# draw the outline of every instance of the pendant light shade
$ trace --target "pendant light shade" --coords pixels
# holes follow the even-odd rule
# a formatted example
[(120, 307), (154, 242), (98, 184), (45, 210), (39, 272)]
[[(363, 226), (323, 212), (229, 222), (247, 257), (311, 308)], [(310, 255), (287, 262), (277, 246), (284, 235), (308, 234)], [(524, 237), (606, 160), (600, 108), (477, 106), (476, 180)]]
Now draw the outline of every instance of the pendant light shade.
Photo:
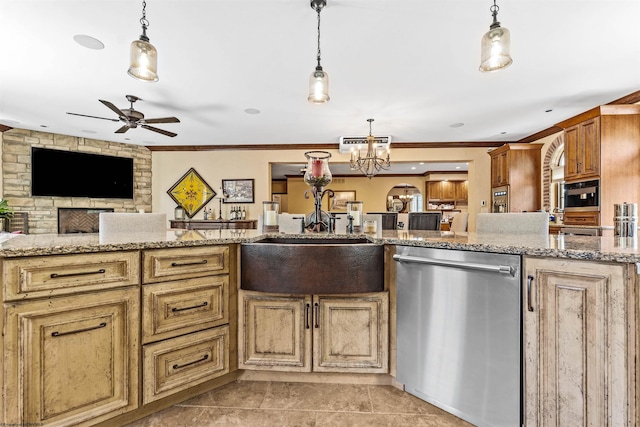
[(142, 27), (142, 34), (139, 39), (132, 42), (130, 48), (130, 66), (128, 70), (128, 74), (133, 77), (142, 81), (155, 82), (159, 80), (157, 73), (157, 49), (150, 43), (146, 33), (149, 23), (146, 17), (146, 2), (143, 0), (143, 6), (142, 17), (140, 20)]
[(496, 71), (507, 67), (512, 63), (512, 59), (510, 55), (510, 33), (508, 29), (500, 26), (500, 22), (496, 21), (499, 8), (494, 0), (494, 4), (490, 9), (493, 16), (493, 21), (488, 32), (483, 36), (481, 44), (481, 63), (479, 69), (483, 72), (487, 72)]
[(324, 103), (329, 101), (329, 78), (327, 73), (323, 71), (322, 67), (318, 66), (310, 76), (309, 87), (309, 94), (308, 101), (314, 103)]
[(329, 78), (327, 73), (323, 69), (321, 65), (320, 32), (320, 12), (326, 5), (326, 0), (311, 0), (310, 5), (316, 11), (317, 15), (317, 66), (310, 76), (308, 101), (312, 103), (325, 103), (330, 100), (329, 93)]

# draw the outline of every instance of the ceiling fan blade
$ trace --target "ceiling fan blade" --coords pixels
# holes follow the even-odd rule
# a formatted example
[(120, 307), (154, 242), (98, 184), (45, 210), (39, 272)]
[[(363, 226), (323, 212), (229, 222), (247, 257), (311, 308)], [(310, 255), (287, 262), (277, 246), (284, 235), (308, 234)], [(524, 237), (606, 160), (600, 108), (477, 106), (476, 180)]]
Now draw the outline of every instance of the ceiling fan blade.
[(157, 128), (146, 125), (141, 125), (142, 128), (150, 130), (170, 137), (174, 137), (178, 134), (171, 132), (161, 129)]
[(109, 118), (100, 117), (88, 115), (81, 114), (68, 112), (66, 113), (70, 115), (75, 115), (77, 116), (93, 118), (107, 120), (117, 122), (119, 121), (119, 119)]
[(148, 124), (167, 123), (179, 123), (180, 121), (178, 118), (174, 117), (167, 117), (163, 118), (159, 118), (145, 119), (143, 121)]
[(126, 119), (126, 115), (119, 109), (113, 104), (108, 101), (100, 100), (98, 100), (102, 103), (117, 114), (120, 118)]
[(117, 133), (123, 133), (127, 132), (130, 128), (130, 126), (128, 125), (124, 125), (116, 131), (114, 132)]

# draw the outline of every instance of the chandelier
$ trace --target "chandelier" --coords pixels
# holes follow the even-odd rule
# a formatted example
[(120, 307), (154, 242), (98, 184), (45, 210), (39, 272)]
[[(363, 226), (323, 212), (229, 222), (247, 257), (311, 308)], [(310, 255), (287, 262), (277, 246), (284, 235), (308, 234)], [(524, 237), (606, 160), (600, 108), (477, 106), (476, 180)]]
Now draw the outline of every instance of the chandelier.
[(387, 170), (390, 166), (390, 149), (386, 148), (386, 158), (383, 158), (382, 150), (378, 152), (375, 145), (375, 138), (372, 134), (371, 130), (373, 119), (366, 119), (369, 123), (369, 134), (367, 137), (367, 144), (366, 153), (363, 157), (360, 148), (351, 150), (350, 168), (352, 170), (359, 170), (366, 176), (371, 179), (375, 175), (381, 170)]

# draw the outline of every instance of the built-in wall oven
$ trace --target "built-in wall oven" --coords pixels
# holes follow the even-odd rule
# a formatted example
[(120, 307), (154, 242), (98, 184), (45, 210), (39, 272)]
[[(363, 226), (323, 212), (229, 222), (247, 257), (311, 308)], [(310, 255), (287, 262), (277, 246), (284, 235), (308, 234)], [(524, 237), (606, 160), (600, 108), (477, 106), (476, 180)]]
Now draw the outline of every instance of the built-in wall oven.
[(564, 192), (565, 204), (564, 208), (565, 212), (575, 212), (600, 211), (600, 181), (596, 179), (593, 180), (569, 183), (565, 183)]

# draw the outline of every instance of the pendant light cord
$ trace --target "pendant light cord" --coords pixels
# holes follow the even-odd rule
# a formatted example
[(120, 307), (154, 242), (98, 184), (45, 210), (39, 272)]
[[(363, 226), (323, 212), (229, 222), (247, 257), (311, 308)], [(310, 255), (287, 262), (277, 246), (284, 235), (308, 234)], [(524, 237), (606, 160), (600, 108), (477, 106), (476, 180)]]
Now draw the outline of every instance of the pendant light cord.
[(320, 37), (321, 19), (320, 15), (321, 7), (317, 7), (316, 9), (317, 13), (317, 61), (318, 65), (317, 66), (321, 68), (321, 58)]
[(146, 31), (150, 24), (146, 17), (146, 2), (147, 1), (143, 0), (142, 4), (143, 6), (142, 13), (142, 17), (140, 20), (140, 24), (142, 25), (143, 31)]

